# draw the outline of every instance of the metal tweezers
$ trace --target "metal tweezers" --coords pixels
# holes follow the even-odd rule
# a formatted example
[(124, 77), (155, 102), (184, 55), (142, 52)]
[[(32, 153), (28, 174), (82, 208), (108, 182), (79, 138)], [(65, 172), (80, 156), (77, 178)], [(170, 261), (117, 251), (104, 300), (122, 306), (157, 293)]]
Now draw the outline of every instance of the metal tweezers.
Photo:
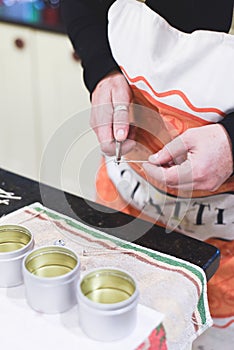
[(121, 150), (122, 142), (118, 141), (116, 141), (116, 156), (115, 161), (119, 166), (119, 164), (121, 160)]
[(115, 163), (119, 165), (121, 163), (148, 163), (148, 160), (127, 160), (123, 158), (122, 157), (121, 146), (122, 148), (122, 142), (118, 141), (116, 141), (116, 155), (114, 161)]

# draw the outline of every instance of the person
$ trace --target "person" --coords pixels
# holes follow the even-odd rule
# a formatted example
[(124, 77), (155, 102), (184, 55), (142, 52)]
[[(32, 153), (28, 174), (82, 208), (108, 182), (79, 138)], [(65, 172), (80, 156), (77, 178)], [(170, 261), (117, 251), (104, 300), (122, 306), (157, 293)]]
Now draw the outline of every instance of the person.
[[(115, 140), (123, 142), (122, 153), (126, 154), (136, 147), (136, 142), (128, 136), (131, 130), (130, 119), (130, 106), (133, 101), (142, 104), (165, 117), (174, 118), (183, 127), (169, 140), (160, 119), (155, 118), (156, 128), (160, 128), (163, 141), (155, 148), (151, 147), (152, 138), (144, 130), (137, 133), (139, 140), (144, 143), (148, 137), (148, 144), (151, 154), (147, 153), (149, 162), (142, 165), (141, 172), (132, 165), (131, 169), (123, 166), (112, 168), (108, 160), (99, 172), (97, 187), (104, 203), (122, 210), (130, 214), (151, 220), (156, 218), (158, 223), (166, 226), (171, 217), (178, 217), (185, 199), (182, 192), (193, 189), (192, 200), (186, 207), (187, 212), (177, 221), (176, 229), (197, 238), (206, 240), (221, 249), (222, 256), (220, 269), (208, 284), (208, 292), (210, 309), (217, 327), (225, 328), (231, 325), (234, 314), (233, 298), (230, 292), (233, 288), (232, 280), (234, 243), (233, 226), (233, 203), (234, 183), (233, 178), (234, 136), (233, 109), (229, 109), (213, 122), (205, 123), (203, 119), (191, 117), (185, 128), (182, 120), (188, 115), (169, 109), (165, 110), (144, 96), (135, 96), (139, 92), (117, 61), (108, 32), (109, 25), (108, 18), (109, 11), (118, 0), (61, 0), (63, 18), (71, 41), (82, 62), (85, 84), (90, 93), (92, 105), (91, 124), (97, 136), (103, 152), (108, 156), (115, 156)], [(189, 34), (200, 33), (201, 30), (208, 33), (228, 33), (232, 22), (234, 0), (215, 1), (211, 0), (145, 0), (145, 5), (160, 16), (173, 28), (183, 33)], [(123, 180), (123, 174), (127, 174), (124, 180), (130, 179), (128, 186), (124, 188), (121, 194), (123, 198), (119, 197), (115, 182), (115, 175), (111, 178), (111, 171), (118, 173), (118, 168)], [(160, 206), (163, 201), (161, 196), (164, 189), (167, 197), (165, 207), (174, 205), (173, 215), (167, 215)], [(157, 185), (146, 187), (142, 181), (142, 167), (146, 174), (145, 179), (150, 179), (150, 185)], [(129, 201), (124, 196), (132, 185)], [(144, 197), (146, 190), (153, 191), (148, 197)], [(175, 197), (179, 198), (181, 193), (182, 201), (175, 201)], [(136, 61), (136, 56), (131, 55), (132, 62)], [(222, 82), (221, 87), (227, 84), (227, 79)], [(218, 236), (230, 241), (219, 240)], [(137, 28), (137, 36), (142, 31)], [(159, 191), (154, 190), (158, 185)], [(140, 216), (143, 211), (146, 215)], [(143, 200), (139, 197), (141, 192)], [(124, 27), (123, 20), (120, 24)]]
[[(114, 106), (120, 104), (129, 106), (132, 98), (132, 93), (129, 85), (112, 55), (107, 36), (107, 11), (114, 1), (110, 0), (103, 1), (99, 0), (94, 1), (84, 0), (70, 0), (62, 2), (64, 18), (67, 27), (68, 33), (77, 52), (81, 58), (84, 69), (84, 79), (87, 87), (90, 92), (93, 106), (110, 104), (108, 110), (102, 113), (100, 109), (94, 107), (91, 119), (91, 123), (96, 133), (104, 153), (108, 155), (114, 155), (115, 149), (115, 144), (113, 140), (123, 141), (127, 139), (129, 128), (127, 111), (120, 111), (113, 114)], [(199, 129), (182, 136), (183, 141), (188, 144), (188, 149), (197, 149), (191, 155), (192, 169), (194, 170), (193, 183), (194, 189), (206, 189), (212, 191), (216, 190), (232, 173), (232, 153), (234, 142), (234, 127), (232, 122), (233, 112), (221, 122), (204, 129), (204, 134), (211, 137), (202, 137)], [(228, 32), (231, 22), (234, 1), (230, 0), (218, 4), (211, 1), (180, 1), (173, 3), (166, 1), (152, 1), (146, 1), (146, 4), (163, 16), (169, 23), (180, 30), (189, 33), (199, 29)], [(178, 177), (176, 167), (163, 170), (164, 180), (170, 187), (186, 186)], [(152, 164), (164, 164), (171, 160), (170, 149), (170, 144), (155, 156), (150, 157)], [(204, 148), (210, 149), (209, 139), (215, 138), (217, 143), (216, 162), (212, 162), (213, 156), (212, 152), (204, 152)], [(146, 169), (150, 175), (157, 179), (161, 178), (162, 172), (158, 167), (147, 165)], [(127, 152), (133, 143), (124, 142), (123, 153)], [(102, 128), (94, 126), (105, 124)], [(219, 143), (223, 145), (222, 149), (218, 147)], [(177, 153), (184, 152), (178, 148)], [(222, 154), (226, 154), (225, 162)], [(222, 162), (222, 167), (218, 166)]]
[[(129, 108), (133, 95), (130, 85), (113, 56), (108, 38), (107, 29), (108, 24), (107, 15), (109, 8), (116, 2), (113, 0), (69, 0), (61, 2), (62, 11), (68, 34), (76, 51), (81, 58), (84, 71), (84, 81), (90, 93), (92, 102), (91, 125), (96, 133), (103, 152), (112, 157), (115, 153), (115, 139), (123, 143), (122, 150), (123, 154), (128, 153), (135, 145), (135, 141), (128, 139), (129, 129)], [(150, 155), (148, 164), (144, 164), (144, 169), (149, 177), (154, 181), (159, 182), (172, 192), (176, 189), (181, 190), (191, 189), (199, 191), (214, 192), (233, 174), (234, 124), (232, 120), (234, 112), (230, 112), (216, 124), (202, 126), (202, 128), (190, 128), (168, 143), (158, 152)], [(187, 1), (180, 0), (176, 2), (147, 0), (146, 5), (161, 16), (173, 27), (186, 33), (192, 33), (199, 29), (220, 32), (228, 32), (231, 25), (234, 1), (216, 2), (210, 0), (202, 1), (191, 0)], [(183, 163), (168, 167), (174, 160), (180, 158), (185, 159)], [(124, 106), (127, 108), (116, 111), (116, 106)], [(188, 181), (188, 173), (189, 169), (192, 175)], [(214, 150), (214, 139), (216, 146)]]

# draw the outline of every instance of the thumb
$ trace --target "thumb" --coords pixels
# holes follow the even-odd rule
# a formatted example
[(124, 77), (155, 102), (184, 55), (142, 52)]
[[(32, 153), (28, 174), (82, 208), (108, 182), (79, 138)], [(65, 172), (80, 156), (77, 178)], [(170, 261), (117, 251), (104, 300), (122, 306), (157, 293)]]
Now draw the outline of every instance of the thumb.
[(181, 136), (179, 136), (167, 144), (158, 152), (150, 156), (149, 157), (149, 162), (154, 164), (157, 165), (161, 165), (169, 163), (180, 164), (187, 158), (187, 154), (188, 150)]

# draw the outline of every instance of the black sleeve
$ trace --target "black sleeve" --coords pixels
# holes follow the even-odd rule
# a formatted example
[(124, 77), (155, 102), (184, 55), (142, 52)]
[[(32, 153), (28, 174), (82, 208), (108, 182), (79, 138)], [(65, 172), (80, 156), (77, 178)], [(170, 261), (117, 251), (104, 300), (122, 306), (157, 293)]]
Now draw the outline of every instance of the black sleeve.
[(119, 68), (111, 53), (107, 37), (107, 13), (108, 9), (115, 0), (61, 0), (61, 9), (63, 20), (65, 24), (67, 32), (75, 50), (80, 57), (84, 71), (84, 81), (88, 90), (92, 93), (97, 83), (106, 75), (111, 71)]
[(182, 31), (190, 33), (195, 30), (200, 29), (227, 32), (229, 31), (231, 25), (234, 2), (234, 0), (173, 0), (146, 0), (147, 5), (167, 20), (174, 27)]
[[(225, 116), (222, 121), (218, 122), (226, 129), (228, 135), (229, 135), (231, 141), (232, 147), (233, 163), (234, 165), (234, 112), (231, 113)], [(232, 175), (234, 175), (233, 173)]]

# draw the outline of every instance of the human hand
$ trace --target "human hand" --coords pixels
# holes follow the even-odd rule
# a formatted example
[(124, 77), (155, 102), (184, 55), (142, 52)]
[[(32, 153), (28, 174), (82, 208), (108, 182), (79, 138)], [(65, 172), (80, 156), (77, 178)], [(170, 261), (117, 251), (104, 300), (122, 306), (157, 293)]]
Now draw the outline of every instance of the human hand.
[(162, 183), (168, 187), (183, 190), (202, 190), (215, 191), (230, 177), (233, 171), (233, 167), (232, 150), (229, 137), (222, 125), (217, 124), (210, 125), (189, 129), (166, 145), (157, 153), (149, 157), (149, 163), (143, 165), (146, 172), (153, 179)]
[[(108, 75), (98, 83), (92, 95), (92, 108), (90, 124), (94, 130), (100, 143), (101, 149), (106, 155), (113, 156), (115, 153), (115, 140), (120, 141), (124, 141), (121, 148), (122, 154), (129, 152), (135, 145), (135, 141), (131, 140), (126, 140), (129, 132), (129, 119), (128, 112), (132, 97), (131, 89), (123, 74), (117, 71), (114, 71)], [(118, 109), (118, 106), (126, 106)]]

